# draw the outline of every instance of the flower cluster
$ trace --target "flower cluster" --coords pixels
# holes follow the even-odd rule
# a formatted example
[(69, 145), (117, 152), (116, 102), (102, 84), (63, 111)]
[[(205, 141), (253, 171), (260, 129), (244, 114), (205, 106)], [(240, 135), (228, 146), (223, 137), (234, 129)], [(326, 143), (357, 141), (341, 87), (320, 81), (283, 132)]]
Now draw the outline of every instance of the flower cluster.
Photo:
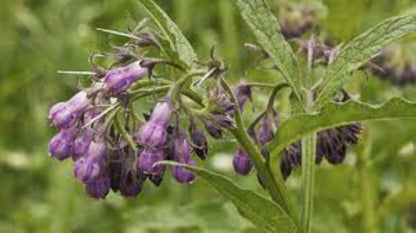
[(401, 85), (414, 84), (416, 81), (416, 65), (407, 59), (400, 58), (399, 53), (396, 49), (392, 48), (386, 48), (376, 57), (370, 62), (366, 64), (365, 68), (369, 69), (373, 73), (382, 79), (387, 80), (397, 85)]

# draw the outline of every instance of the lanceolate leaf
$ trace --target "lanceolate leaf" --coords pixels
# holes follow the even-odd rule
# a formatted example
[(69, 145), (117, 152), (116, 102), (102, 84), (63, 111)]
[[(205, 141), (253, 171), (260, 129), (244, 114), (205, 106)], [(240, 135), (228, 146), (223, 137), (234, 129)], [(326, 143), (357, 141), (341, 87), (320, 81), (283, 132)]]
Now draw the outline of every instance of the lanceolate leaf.
[(356, 38), (344, 47), (337, 56), (333, 63), (329, 67), (323, 79), (324, 84), (321, 92), (317, 99), (316, 103), (317, 107), (323, 106), (343, 84), (344, 80), (350, 72), (359, 68), (376, 55), (384, 46), (412, 32), (416, 32), (416, 14), (409, 14), (388, 19), (375, 26)]
[(273, 62), (280, 70), (284, 78), (291, 86), (296, 96), (301, 100), (299, 92), (300, 88), (299, 80), (298, 67), (296, 57), (292, 49), (280, 32), (280, 27), (278, 21), (274, 16), (265, 0), (235, 0), (243, 18), (250, 28), (255, 36), (258, 42), (267, 52), (273, 61)]
[(170, 46), (170, 49), (174, 51), (179, 59), (185, 64), (189, 67), (195, 66), (197, 60), (197, 56), (188, 40), (184, 36), (179, 28), (159, 6), (151, 0), (139, 0), (143, 5), (147, 11), (154, 21), (158, 26), (168, 41)]
[(266, 232), (286, 233), (295, 232), (297, 229), (294, 222), (282, 208), (274, 202), (250, 190), (240, 188), (232, 181), (230, 179), (202, 168), (194, 167), (176, 163), (174, 162), (162, 162), (165, 164), (176, 166), (181, 166), (195, 173), (199, 177), (203, 179), (223, 196), (232, 202), (237, 208), (241, 215), (249, 220), (260, 229), (264, 230)]
[(359, 121), (378, 120), (407, 119), (416, 119), (416, 103), (412, 103), (402, 99), (403, 98), (394, 98), (386, 103), (378, 106), (371, 105), (354, 101), (350, 101), (342, 104), (336, 103), (330, 103), (324, 106), (320, 113), (311, 115), (297, 115), (283, 123), (277, 132), (275, 138), (267, 146), (268, 150), (275, 156), (281, 151), (292, 143), (297, 141), (303, 137), (309, 134), (331, 128)]

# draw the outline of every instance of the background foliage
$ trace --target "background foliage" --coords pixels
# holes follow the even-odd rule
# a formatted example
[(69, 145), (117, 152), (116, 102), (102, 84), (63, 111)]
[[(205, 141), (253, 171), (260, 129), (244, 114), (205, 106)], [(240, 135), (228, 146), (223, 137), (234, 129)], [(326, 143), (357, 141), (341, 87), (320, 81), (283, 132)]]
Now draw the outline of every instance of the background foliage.
[[(145, 13), (138, 3), (132, 0), (2, 0), (0, 7), (0, 52), (2, 59), (0, 66), (0, 172), (0, 232), (223, 232), (255, 232), (253, 226), (237, 214), (237, 210), (200, 180), (189, 186), (181, 186), (172, 181), (166, 182), (159, 188), (148, 186), (139, 198), (130, 201), (111, 194), (105, 201), (95, 201), (87, 198), (81, 187), (72, 176), (71, 161), (58, 163), (48, 158), (46, 151), (47, 140), (54, 133), (46, 121), (46, 111), (58, 99), (65, 99), (73, 93), (78, 83), (77, 77), (57, 75), (55, 70), (89, 70), (87, 59), (90, 52), (109, 50), (110, 42), (116, 45), (119, 39), (96, 31), (95, 27), (123, 30), (144, 17)], [(411, 203), (416, 203), (416, 185), (415, 121), (402, 121), (369, 123), (361, 145), (350, 152), (344, 165), (335, 167), (327, 165), (317, 167), (316, 182), (317, 188), (315, 232), (357, 232), (363, 228), (362, 218), (371, 213), (376, 224), (384, 232), (410, 232), (407, 222)], [(236, 80), (241, 77), (256, 81), (265, 81), (261, 66), (257, 68), (253, 58), (243, 47), (244, 42), (255, 42), (231, 1), (213, 0), (166, 0), (157, 2), (176, 22), (202, 57), (208, 57), (211, 46), (216, 44), (218, 53), (231, 66), (227, 79)], [(333, 35), (338, 42), (347, 41), (385, 18), (416, 9), (416, 3), (411, 0), (324, 0), (312, 2), (322, 7), (321, 33)], [(416, 101), (416, 88), (411, 86), (393, 87), (387, 82), (362, 72), (356, 72), (347, 85), (349, 91), (360, 96), (362, 100), (376, 104), (395, 96), (401, 96)], [(231, 158), (235, 146), (232, 142), (226, 141), (213, 145), (210, 158), (204, 166), (225, 173), (241, 185), (262, 192), (258, 185), (254, 174), (247, 178), (238, 177), (230, 170)], [(287, 181), (291, 191), (299, 193), (300, 177), (296, 174)], [(270, 0), (276, 14), (281, 16), (281, 6), (294, 1)], [(401, 45), (404, 49), (416, 52), (413, 38), (406, 38)], [(361, 156), (368, 156), (365, 165)], [(250, 72), (246, 72), (246, 67), (254, 67)]]

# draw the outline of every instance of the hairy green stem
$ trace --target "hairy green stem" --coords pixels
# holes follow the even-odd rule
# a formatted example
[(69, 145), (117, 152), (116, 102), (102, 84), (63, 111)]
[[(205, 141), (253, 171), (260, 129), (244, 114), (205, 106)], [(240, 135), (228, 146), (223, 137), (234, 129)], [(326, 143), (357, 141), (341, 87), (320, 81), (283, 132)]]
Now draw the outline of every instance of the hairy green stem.
[(313, 209), (314, 205), (313, 201), (314, 191), (314, 181), (315, 177), (314, 173), (315, 165), (316, 141), (316, 134), (312, 134), (302, 139), (302, 173), (303, 195), (303, 199), (302, 222), (302, 228), (304, 233), (310, 233), (312, 228), (313, 214)]
[[(236, 124), (236, 128), (230, 130), (236, 139), (249, 155), (258, 173), (263, 180), (273, 200), (281, 205), (287, 212), (292, 219), (296, 222), (298, 222), (298, 217), (295, 209), (284, 182), (283, 178), (280, 176), (275, 177), (271, 171), (266, 164), (265, 160), (261, 154), (261, 152), (259, 148), (250, 137), (244, 124), (242, 119), (240, 110), (236, 107), (234, 113)], [(236, 98), (231, 88), (225, 80), (221, 79), (221, 84), (227, 93), (229, 94), (234, 105), (238, 106)]]
[(358, 157), (356, 167), (358, 172), (362, 210), (362, 232), (371, 233), (377, 233), (377, 217), (375, 211), (375, 207), (372, 181), (371, 172), (370, 159), (371, 147), (368, 142), (368, 131), (365, 131), (362, 137), (362, 140), (358, 148)]

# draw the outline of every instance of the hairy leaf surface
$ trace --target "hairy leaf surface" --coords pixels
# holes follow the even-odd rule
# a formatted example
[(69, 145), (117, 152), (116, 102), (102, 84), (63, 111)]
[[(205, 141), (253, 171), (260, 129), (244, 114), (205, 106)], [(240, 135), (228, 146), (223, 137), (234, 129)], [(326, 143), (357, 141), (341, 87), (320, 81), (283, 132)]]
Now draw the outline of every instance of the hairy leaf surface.
[(408, 15), (393, 17), (382, 22), (354, 39), (343, 48), (337, 56), (333, 63), (329, 67), (323, 79), (324, 84), (322, 90), (317, 99), (316, 104), (318, 108), (322, 106), (334, 96), (332, 95), (338, 91), (342, 86), (349, 73), (359, 68), (375, 56), (383, 47), (396, 40), (412, 32), (416, 32), (416, 14), (408, 14)]
[(240, 188), (234, 182), (220, 174), (215, 173), (202, 168), (194, 167), (172, 162), (162, 162), (165, 164), (176, 166), (181, 166), (195, 173), (199, 177), (203, 179), (223, 196), (232, 202), (237, 208), (241, 215), (248, 219), (259, 228), (267, 232), (285, 233), (296, 232), (296, 227), (294, 221), (289, 216), (278, 204), (250, 190)]

